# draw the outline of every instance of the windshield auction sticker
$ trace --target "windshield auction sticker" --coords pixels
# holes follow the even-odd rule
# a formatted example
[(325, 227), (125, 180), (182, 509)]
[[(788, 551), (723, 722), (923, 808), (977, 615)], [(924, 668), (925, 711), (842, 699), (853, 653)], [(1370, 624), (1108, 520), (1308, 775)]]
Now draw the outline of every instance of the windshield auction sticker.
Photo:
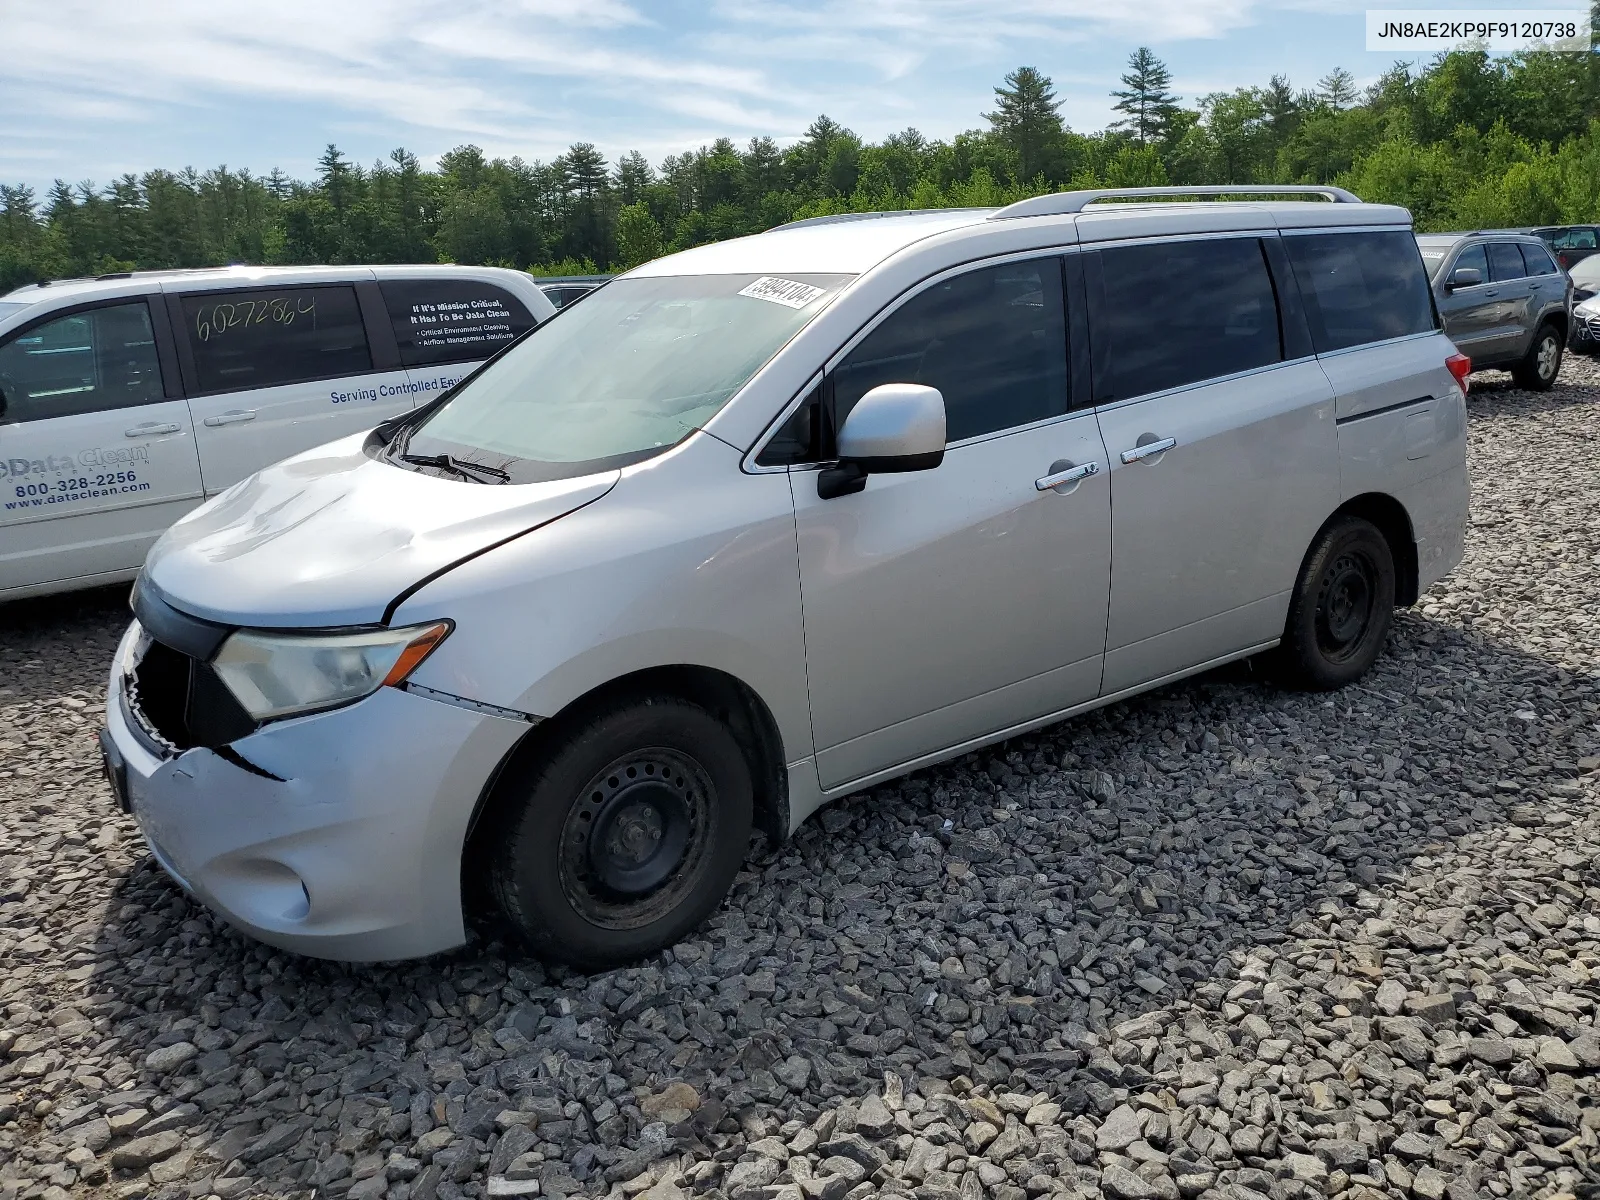
[(1529, 9), (1422, 9), (1414, 10), (1366, 10), (1366, 50), (1389, 53), (1442, 52), (1458, 49), (1480, 48), (1492, 52), (1547, 51), (1588, 53), (1591, 48), (1591, 13), (1586, 9), (1533, 10)]
[(739, 291), (738, 295), (764, 300), (794, 309), (801, 309), (822, 295), (826, 289), (787, 279), (762, 276)]

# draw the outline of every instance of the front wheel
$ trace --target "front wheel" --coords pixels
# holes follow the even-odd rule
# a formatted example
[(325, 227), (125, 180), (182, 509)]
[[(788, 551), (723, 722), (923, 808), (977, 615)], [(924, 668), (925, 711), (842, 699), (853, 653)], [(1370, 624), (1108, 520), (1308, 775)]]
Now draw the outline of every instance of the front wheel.
[(1512, 370), (1513, 379), (1518, 386), (1527, 390), (1548, 391), (1553, 387), (1559, 373), (1563, 352), (1563, 341), (1555, 327), (1546, 323), (1539, 328), (1528, 353)]
[(499, 786), (489, 883), (501, 912), (541, 956), (588, 969), (604, 969), (643, 957), (674, 943), (702, 922), (728, 891), (747, 851), (753, 820), (753, 788), (749, 764), (728, 727), (706, 710), (674, 696), (653, 696), (614, 706), (560, 737), (538, 760), (510, 770)]
[(1376, 527), (1364, 519), (1347, 515), (1329, 523), (1320, 533), (1304, 563), (1292, 597), (1284, 637), (1277, 652), (1278, 673), (1288, 685), (1309, 690), (1333, 690), (1354, 682), (1369, 670), (1381, 649), (1392, 619), (1396, 587), (1394, 561), (1387, 541)]

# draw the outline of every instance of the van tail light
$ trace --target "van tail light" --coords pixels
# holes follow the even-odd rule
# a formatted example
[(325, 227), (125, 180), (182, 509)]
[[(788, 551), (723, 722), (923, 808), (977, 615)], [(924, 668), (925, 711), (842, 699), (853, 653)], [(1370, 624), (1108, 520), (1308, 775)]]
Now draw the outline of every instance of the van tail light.
[(1471, 359), (1467, 356), (1457, 353), (1446, 358), (1445, 365), (1455, 380), (1464, 396), (1469, 392), (1469, 378), (1472, 368)]
[(1564, 253), (1558, 254), (1558, 261), (1561, 267), (1565, 269), (1570, 267), (1569, 257)]

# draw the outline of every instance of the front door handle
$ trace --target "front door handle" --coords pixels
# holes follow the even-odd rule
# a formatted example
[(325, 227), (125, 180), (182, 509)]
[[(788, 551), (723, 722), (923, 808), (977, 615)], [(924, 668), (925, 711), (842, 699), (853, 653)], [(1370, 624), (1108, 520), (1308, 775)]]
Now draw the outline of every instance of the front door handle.
[(1131, 464), (1162, 453), (1177, 446), (1177, 438), (1169, 437), (1140, 444), (1133, 448), (1123, 451), (1120, 456), (1123, 464)]
[(181, 432), (182, 426), (175, 423), (158, 423), (150, 422), (125, 430), (125, 437), (134, 438)]
[(1068, 465), (1063, 468), (1056, 468), (1054, 463), (1052, 472), (1035, 480), (1035, 488), (1041, 492), (1078, 482), (1099, 472), (1099, 463), (1092, 461), (1087, 463), (1075, 466)]
[(257, 414), (255, 410), (233, 410), (226, 413), (215, 416), (205, 418), (202, 423), (208, 427), (219, 427), (254, 420)]

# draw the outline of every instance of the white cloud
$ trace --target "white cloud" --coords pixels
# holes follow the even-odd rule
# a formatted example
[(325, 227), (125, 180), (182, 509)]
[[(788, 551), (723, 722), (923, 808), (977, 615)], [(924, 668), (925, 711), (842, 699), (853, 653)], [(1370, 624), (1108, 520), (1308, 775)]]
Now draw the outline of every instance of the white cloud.
[[(1072, 0), (716, 0), (704, 12), (632, 0), (279, 0), (267, 6), (232, 0), (0, 0), (5, 65), (0, 77), (0, 158), (73, 177), (140, 169), (199, 158), (270, 166), (273, 146), (294, 144), (302, 172), (322, 142), (357, 138), (362, 158), (404, 142), (429, 155), (470, 139), (490, 153), (548, 159), (574, 140), (594, 140), (612, 155), (635, 145), (655, 157), (723, 135), (797, 137), (820, 110), (874, 137), (911, 123), (943, 136), (980, 123), (994, 80), (1019, 61), (1031, 61), (1055, 77), (1069, 121), (1081, 129), (1100, 124), (1127, 48), (1226, 37), (1271, 13), (1305, 9), (1349, 11), (1355, 0), (1143, 0), (1135, 6)], [(22, 136), (23, 130), (48, 136), (44, 146)]]

